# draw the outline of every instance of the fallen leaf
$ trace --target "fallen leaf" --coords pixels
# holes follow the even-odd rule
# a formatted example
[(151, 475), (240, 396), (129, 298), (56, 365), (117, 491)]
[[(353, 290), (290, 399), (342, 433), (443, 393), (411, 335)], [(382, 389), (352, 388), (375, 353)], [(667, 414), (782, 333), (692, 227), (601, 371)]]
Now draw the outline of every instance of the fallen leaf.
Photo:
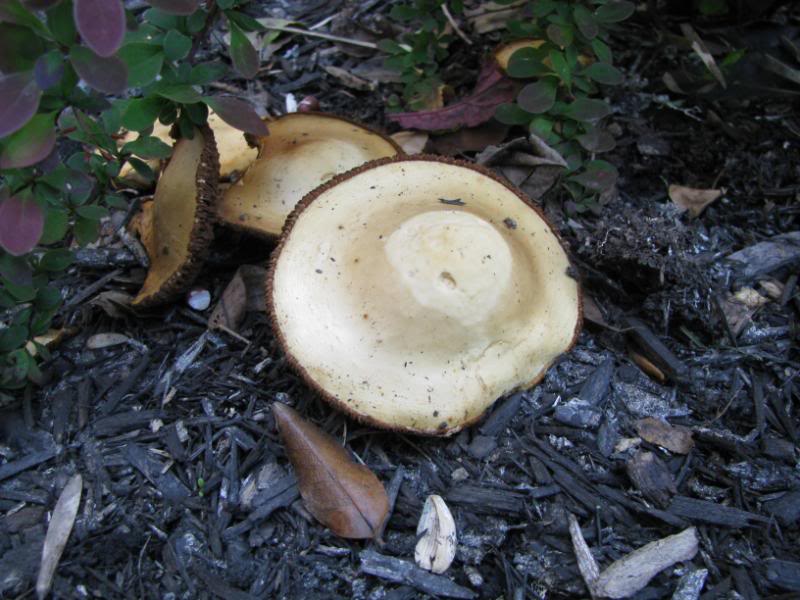
[(482, 2), (474, 9), (465, 9), (464, 13), (471, 30), (480, 35), (501, 29), (505, 29), (510, 21), (519, 18), (522, 14), (526, 3), (522, 0), (518, 0), (510, 4), (505, 3), (501, 4), (494, 2)]
[(423, 152), (428, 142), (430, 136), (427, 132), (417, 131), (401, 131), (395, 133), (390, 136), (402, 149), (405, 154), (409, 155), (418, 154)]
[(660, 572), (678, 562), (691, 560), (698, 552), (698, 540), (695, 527), (690, 527), (677, 534), (654, 541), (630, 553), (613, 563), (601, 573), (595, 584), (595, 592), (598, 596), (612, 598), (626, 598), (643, 589), (652, 578)]
[(105, 348), (128, 343), (131, 339), (129, 337), (123, 334), (115, 333), (101, 333), (90, 336), (86, 342), (86, 348), (92, 350)]
[(706, 45), (689, 23), (684, 23), (680, 26), (683, 34), (691, 43), (692, 50), (696, 53), (709, 71), (720, 84), (723, 88), (727, 88), (727, 84), (723, 75)]
[(636, 364), (649, 376), (662, 384), (666, 382), (667, 378), (663, 371), (647, 358), (641, 354), (631, 346), (629, 346), (628, 351), (629, 355), (635, 364)]
[(240, 265), (238, 271), (244, 281), (247, 293), (246, 304), (246, 310), (253, 312), (264, 312), (266, 304), (265, 291), (265, 286), (267, 272), (265, 267), (257, 265), (246, 265)]
[(88, 303), (92, 306), (96, 306), (100, 308), (109, 316), (115, 319), (122, 319), (132, 312), (130, 306), (133, 296), (126, 293), (114, 290), (108, 290), (97, 295)]
[(584, 291), (583, 294), (583, 316), (585, 320), (604, 327), (609, 327), (602, 310), (594, 298)]
[(276, 401), (273, 405), (273, 414), (298, 480), (299, 489), (305, 505), (311, 514), (339, 537), (358, 539), (371, 538), (376, 535), (388, 513), (389, 507), (388, 497), (382, 484), (369, 469), (352, 461), (346, 450), (329, 435), (300, 417), (294, 410)]
[(418, 539), (415, 549), (415, 562), (422, 568), (438, 574), (444, 573), (454, 560), (456, 551), (456, 527), (452, 515), (443, 499), (437, 495), (429, 495), (425, 501), (416, 532)]
[(238, 269), (224, 291), (219, 301), (212, 312), (208, 322), (209, 329), (217, 329), (223, 327), (236, 332), (245, 315), (246, 309), (247, 292), (245, 283)]
[(679, 426), (674, 426), (664, 421), (650, 417), (636, 420), (635, 427), (638, 435), (643, 439), (678, 454), (687, 454), (692, 448), (694, 444), (691, 431), (687, 428)]
[(517, 85), (500, 71), (494, 60), (487, 62), (479, 75), (475, 88), (471, 94), (454, 103), (439, 109), (423, 111), (389, 114), (388, 118), (406, 129), (414, 129), (428, 131), (455, 129), (462, 127), (473, 127), (485, 122), (492, 118), (498, 105), (512, 101), (515, 97)]
[(54, 574), (73, 527), (79, 506), (82, 492), (82, 478), (80, 474), (74, 474), (65, 486), (60, 495), (52, 514), (45, 538), (42, 553), (42, 558), (36, 584), (36, 591), (40, 600), (46, 597), (51, 587)]
[(681, 186), (673, 184), (668, 187), (668, 194), (673, 203), (683, 210), (688, 212), (693, 217), (699, 216), (705, 208), (721, 196), (726, 191), (723, 189), (700, 189)]

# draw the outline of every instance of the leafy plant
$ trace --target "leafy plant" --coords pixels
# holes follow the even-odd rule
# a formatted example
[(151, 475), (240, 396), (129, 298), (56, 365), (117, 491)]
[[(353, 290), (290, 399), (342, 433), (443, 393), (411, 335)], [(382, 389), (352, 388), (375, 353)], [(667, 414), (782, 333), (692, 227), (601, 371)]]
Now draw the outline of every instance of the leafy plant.
[(594, 155), (611, 150), (614, 146), (614, 139), (602, 126), (602, 120), (612, 112), (609, 105), (599, 97), (603, 87), (622, 83), (623, 75), (613, 64), (612, 51), (608, 43), (609, 34), (613, 26), (628, 18), (634, 11), (634, 4), (624, 0), (537, 0), (526, 7), (532, 19), (508, 22), (508, 30), (513, 40), (532, 40), (514, 52), (509, 59), (507, 70), (510, 77), (532, 81), (520, 89), (515, 102), (498, 106), (496, 117), (505, 124), (524, 125), (555, 148), (568, 162), (568, 171), (563, 184), (583, 209), (587, 199), (610, 188), (617, 178), (617, 169), (606, 161), (595, 159)]
[[(195, 62), (195, 54), (216, 19), (225, 18), (231, 35), (229, 51), (234, 68), (244, 76), (256, 75), (259, 57), (244, 32), (262, 29), (258, 22), (236, 9), (247, 0), (208, 0), (202, 8), (199, 0), (148, 0), (149, 7), (138, 17), (125, 10), (122, 0), (3, 0), (0, 7), (0, 310), (0, 391), (18, 389), (41, 378), (36, 357), (47, 357), (47, 348), (34, 340), (47, 332), (63, 298), (51, 280), (73, 262), (71, 247), (95, 242), (109, 208), (125, 208), (126, 200), (115, 189), (115, 180), (126, 161), (144, 178), (152, 180), (155, 174), (144, 160), (167, 158), (172, 148), (151, 134), (155, 120), (171, 125), (180, 137), (191, 137), (195, 126), (205, 124), (209, 108), (234, 127), (256, 135), (266, 135), (266, 128), (250, 105), (235, 97), (209, 96), (203, 89), (230, 71), (223, 62)], [(120, 146), (118, 142), (122, 128), (139, 133), (137, 138)]]
[[(401, 109), (403, 105), (412, 110), (422, 110), (436, 106), (440, 96), (443, 84), (439, 74), (439, 66), (448, 56), (448, 47), (455, 37), (447, 31), (447, 19), (443, 9), (446, 0), (416, 0), (411, 4), (396, 5), (391, 9), (390, 16), (400, 22), (417, 24), (418, 28), (413, 33), (405, 34), (399, 42), (392, 40), (380, 40), (378, 47), (391, 56), (384, 61), (386, 67), (400, 72), (403, 85), (402, 102), (394, 95), (390, 100), (389, 109)], [(453, 2), (450, 6), (453, 13), (458, 14), (462, 11), (461, 2)]]

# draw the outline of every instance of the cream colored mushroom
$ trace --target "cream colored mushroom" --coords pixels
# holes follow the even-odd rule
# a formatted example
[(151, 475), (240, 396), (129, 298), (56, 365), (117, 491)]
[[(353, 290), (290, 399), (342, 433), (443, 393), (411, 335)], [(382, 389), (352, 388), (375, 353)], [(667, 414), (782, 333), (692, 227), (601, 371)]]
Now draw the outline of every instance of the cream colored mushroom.
[[(229, 178), (235, 173), (243, 173), (257, 157), (258, 150), (247, 143), (244, 133), (228, 124), (211, 110), (208, 117), (208, 125), (214, 133), (220, 162), (220, 177), (225, 179)], [(149, 183), (137, 173), (130, 164), (126, 162), (121, 169), (119, 177), (128, 181), (137, 186), (145, 186)], [(156, 121), (151, 135), (170, 145), (175, 141), (170, 135), (172, 125), (165, 125), (160, 122)], [(128, 132), (120, 141), (120, 146), (138, 138), (138, 132)], [(160, 166), (160, 161), (156, 159), (145, 161), (156, 173)]]
[(339, 174), (374, 159), (397, 155), (401, 149), (389, 138), (365, 127), (335, 116), (318, 113), (292, 113), (279, 118), (269, 123), (270, 135), (260, 139), (261, 147), (259, 157), (246, 172), (244, 177), (226, 191), (218, 209), (219, 220), (224, 224), (265, 236), (279, 236), (286, 218), (305, 194)]
[(311, 386), (325, 398), (355, 417), (382, 427), (432, 435), (449, 435), (477, 420), (499, 396), (538, 382), (555, 359), (574, 344), (582, 320), (578, 283), (568, 273), (570, 263), (558, 237), (544, 217), (519, 191), (487, 170), (469, 164), (429, 155), (379, 160), (338, 177), (306, 196), (289, 219), (269, 271), (267, 303), (279, 338), (288, 357)]

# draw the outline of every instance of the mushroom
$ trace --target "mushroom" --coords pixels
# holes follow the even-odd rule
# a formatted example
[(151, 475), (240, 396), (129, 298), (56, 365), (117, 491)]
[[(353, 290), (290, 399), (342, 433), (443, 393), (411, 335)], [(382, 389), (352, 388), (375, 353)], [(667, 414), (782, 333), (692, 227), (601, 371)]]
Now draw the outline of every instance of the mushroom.
[(180, 139), (174, 145), (172, 154), (158, 182), (152, 202), (145, 205), (139, 223), (140, 237), (150, 259), (150, 266), (142, 288), (131, 304), (143, 307), (162, 303), (187, 289), (201, 267), (213, 235), (214, 207), (218, 193), (219, 163), (214, 136), (210, 128), (206, 126), (195, 130), (192, 139)]
[(557, 234), (537, 207), (508, 182), (480, 166), (436, 156), (415, 155), (373, 161), (337, 177), (308, 194), (289, 216), (267, 276), (267, 307), (288, 360), (322, 397), (360, 420), (391, 429), (431, 435), (449, 435), (476, 421), (499, 396), (538, 383), (554, 360), (574, 344), (581, 325), (581, 303), (578, 284), (569, 273), (570, 262)]
[(375, 131), (345, 119), (331, 115), (307, 112), (287, 114), (269, 123), (270, 135), (259, 140), (260, 147), (259, 156), (240, 180), (226, 191), (218, 208), (218, 215), (221, 222), (230, 226), (263, 236), (271, 237), (280, 235), (285, 219), (304, 195), (333, 177), (368, 161), (401, 153), (399, 146), (392, 140)]
[[(235, 173), (242, 173), (257, 158), (258, 150), (247, 143), (244, 133), (225, 122), (214, 112), (210, 111), (208, 117), (208, 124), (214, 134), (219, 156), (221, 178), (228, 179)], [(119, 177), (139, 187), (146, 187), (149, 183), (141, 177), (127, 161), (120, 170)], [(170, 134), (173, 125), (165, 125), (157, 121), (153, 128), (152, 136), (168, 144), (172, 144), (173, 140)], [(128, 132), (119, 142), (121, 146), (128, 142), (135, 140), (138, 136), (138, 132)], [(157, 158), (145, 161), (156, 173), (160, 166), (160, 162)]]

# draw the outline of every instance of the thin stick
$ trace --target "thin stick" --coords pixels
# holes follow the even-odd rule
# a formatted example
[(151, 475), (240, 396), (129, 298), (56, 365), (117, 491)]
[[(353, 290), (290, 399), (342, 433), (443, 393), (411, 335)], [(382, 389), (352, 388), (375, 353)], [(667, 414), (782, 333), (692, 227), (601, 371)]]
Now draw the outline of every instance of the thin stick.
[(472, 45), (473, 43), (464, 33), (459, 27), (449, 10), (446, 3), (442, 3), (441, 8), (447, 19), (454, 29), (456, 33), (463, 41), (469, 45)]
[(351, 39), (325, 33), (312, 31), (288, 26), (284, 26), (266, 25), (265, 28), (269, 30), (275, 30), (289, 33), (293, 33), (311, 37), (315, 37), (332, 41), (354, 45), (372, 49), (377, 49), (377, 45), (375, 43)]

